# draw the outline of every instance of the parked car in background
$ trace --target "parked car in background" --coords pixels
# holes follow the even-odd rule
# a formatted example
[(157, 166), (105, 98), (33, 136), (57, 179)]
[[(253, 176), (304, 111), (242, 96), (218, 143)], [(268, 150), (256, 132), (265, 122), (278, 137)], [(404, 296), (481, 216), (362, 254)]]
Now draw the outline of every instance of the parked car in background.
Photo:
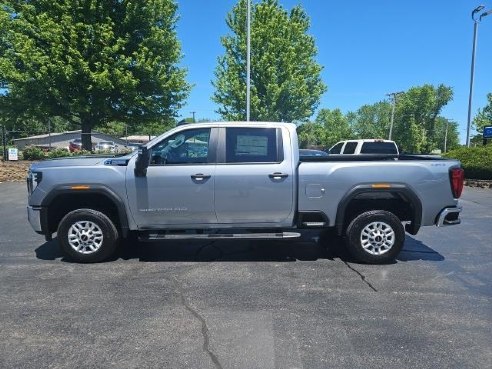
[(138, 149), (141, 145), (142, 144), (136, 143), (130, 143), (130, 142), (126, 144), (125, 147), (128, 150), (134, 151)]
[(299, 155), (302, 157), (308, 156), (313, 157), (324, 157), (328, 156), (328, 153), (324, 151), (320, 150), (312, 149), (299, 149)]
[(81, 138), (77, 138), (70, 141), (69, 144), (68, 148), (70, 152), (80, 151), (82, 147), (82, 142)]
[(100, 151), (109, 152), (116, 152), (118, 147), (113, 141), (100, 141), (100, 142), (96, 144), (95, 149), (96, 152), (102, 152)]
[(332, 154), (356, 155), (365, 154), (378, 154), (399, 155), (399, 151), (397, 146), (395, 142), (390, 140), (376, 139), (360, 139), (358, 140), (350, 140), (340, 141), (330, 148), (329, 153)]

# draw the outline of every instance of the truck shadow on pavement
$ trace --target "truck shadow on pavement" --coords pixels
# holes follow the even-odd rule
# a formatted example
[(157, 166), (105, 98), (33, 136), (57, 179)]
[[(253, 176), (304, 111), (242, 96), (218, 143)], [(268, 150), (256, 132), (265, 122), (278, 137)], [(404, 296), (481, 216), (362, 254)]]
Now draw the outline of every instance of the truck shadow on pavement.
[[(273, 262), (314, 261), (320, 259), (334, 260), (339, 259), (345, 262), (357, 263), (346, 250), (342, 239), (335, 237), (324, 238), (320, 241), (316, 235), (306, 234), (300, 240), (292, 241), (245, 241), (241, 240), (201, 241), (166, 241), (147, 243), (132, 241), (124, 241), (119, 247), (115, 255), (107, 261), (130, 260), (137, 259), (142, 262), (209, 262), (213, 261), (234, 262)], [(404, 262), (421, 260), (428, 261), (442, 261), (446, 259), (439, 253), (412, 237), (407, 235), (404, 248), (396, 260), (400, 262)], [(58, 241), (55, 239), (38, 247), (35, 251), (38, 259), (47, 260), (61, 259), (62, 261), (71, 262), (64, 258), (58, 246)]]

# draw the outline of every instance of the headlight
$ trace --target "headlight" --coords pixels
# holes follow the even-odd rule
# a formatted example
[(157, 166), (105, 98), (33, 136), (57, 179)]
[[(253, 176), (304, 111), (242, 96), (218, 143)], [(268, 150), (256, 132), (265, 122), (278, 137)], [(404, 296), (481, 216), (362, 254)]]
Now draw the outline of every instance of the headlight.
[(41, 182), (42, 178), (42, 172), (33, 171), (29, 170), (28, 173), (27, 179), (27, 183), (28, 193), (31, 194), (39, 184)]

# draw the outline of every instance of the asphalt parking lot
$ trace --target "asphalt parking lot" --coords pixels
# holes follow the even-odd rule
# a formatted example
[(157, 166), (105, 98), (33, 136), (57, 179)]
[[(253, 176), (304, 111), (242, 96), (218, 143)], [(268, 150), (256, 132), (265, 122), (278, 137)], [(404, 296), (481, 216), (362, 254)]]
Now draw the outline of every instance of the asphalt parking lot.
[(0, 183), (0, 368), (9, 368), (361, 368), (492, 368), (492, 191), (466, 188), (462, 197), (462, 225), (444, 228), (426, 227), (416, 236), (409, 237), (396, 263), (388, 265), (363, 265), (352, 262), (339, 251), (336, 240), (330, 240), (328, 249), (321, 247), (311, 233), (296, 242), (172, 242), (123, 246), (114, 260), (105, 263), (84, 265), (67, 262), (60, 255), (56, 240), (48, 242), (31, 230), (26, 217), (26, 192), (24, 183)]

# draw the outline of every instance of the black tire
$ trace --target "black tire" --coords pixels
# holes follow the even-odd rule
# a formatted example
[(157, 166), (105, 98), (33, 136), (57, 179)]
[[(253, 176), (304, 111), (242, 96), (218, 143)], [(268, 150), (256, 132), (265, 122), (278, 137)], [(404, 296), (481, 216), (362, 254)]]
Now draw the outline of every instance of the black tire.
[(114, 253), (119, 241), (119, 234), (117, 229), (111, 219), (103, 213), (92, 209), (79, 209), (68, 213), (61, 221), (58, 227), (57, 236), (61, 250), (68, 258), (76, 262), (87, 263), (99, 262), (108, 258)]
[(400, 252), (403, 246), (405, 238), (405, 230), (399, 218), (390, 212), (382, 210), (366, 211), (359, 215), (351, 221), (346, 231), (346, 242), (347, 248), (351, 255), (358, 261), (373, 264), (378, 264), (387, 263), (393, 261)]

